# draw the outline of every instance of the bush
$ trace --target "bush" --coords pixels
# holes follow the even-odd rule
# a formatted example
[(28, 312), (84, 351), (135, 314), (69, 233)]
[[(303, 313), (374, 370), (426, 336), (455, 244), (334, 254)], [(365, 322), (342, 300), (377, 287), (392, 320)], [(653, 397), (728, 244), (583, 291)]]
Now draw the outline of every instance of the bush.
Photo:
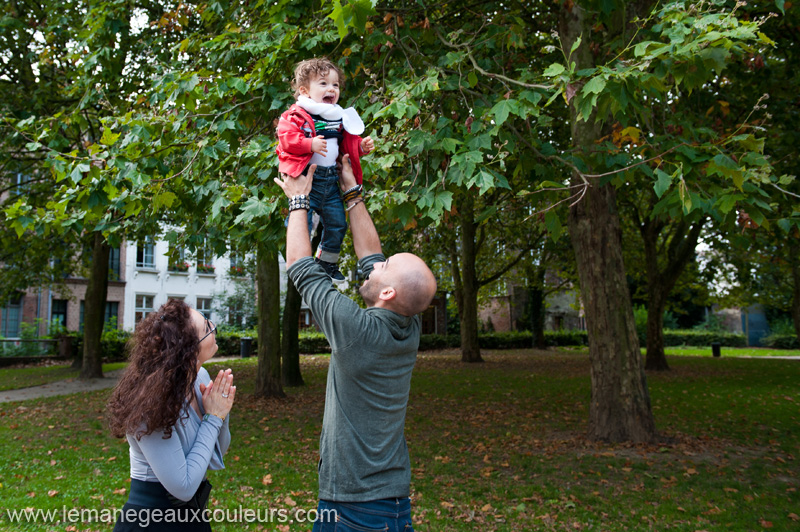
[(746, 338), (743, 334), (726, 332), (720, 332), (712, 330), (664, 330), (664, 347), (685, 345), (690, 346), (709, 346), (716, 341), (723, 346), (732, 347), (747, 347), (747, 342)]
[(588, 333), (584, 330), (561, 330), (557, 331), (544, 331), (547, 346), (584, 346), (588, 345)]
[(796, 335), (792, 334), (771, 334), (761, 339), (761, 341), (764, 346), (780, 349), (800, 349), (800, 343)]

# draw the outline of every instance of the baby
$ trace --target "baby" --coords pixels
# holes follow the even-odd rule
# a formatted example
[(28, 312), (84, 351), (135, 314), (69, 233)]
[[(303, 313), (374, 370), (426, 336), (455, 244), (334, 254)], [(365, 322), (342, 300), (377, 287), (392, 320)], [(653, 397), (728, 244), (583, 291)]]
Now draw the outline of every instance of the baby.
[[(306, 172), (310, 164), (317, 165), (313, 178), (310, 200), (311, 209), (319, 213), (323, 229), (321, 240), (315, 258), (335, 283), (339, 284), (345, 280), (337, 265), (342, 244), (347, 228), (346, 217), (338, 181), (337, 158), (348, 153), (359, 189), (363, 179), (359, 155), (370, 153), (375, 148), (371, 137), (361, 138), (365, 126), (354, 108), (343, 109), (337, 104), (343, 80), (342, 72), (336, 64), (326, 58), (316, 58), (300, 62), (296, 67), (292, 84), (297, 102), (281, 115), (277, 130), (278, 136), (278, 146), (279, 172), (295, 177)], [(309, 228), (313, 212), (309, 210)]]

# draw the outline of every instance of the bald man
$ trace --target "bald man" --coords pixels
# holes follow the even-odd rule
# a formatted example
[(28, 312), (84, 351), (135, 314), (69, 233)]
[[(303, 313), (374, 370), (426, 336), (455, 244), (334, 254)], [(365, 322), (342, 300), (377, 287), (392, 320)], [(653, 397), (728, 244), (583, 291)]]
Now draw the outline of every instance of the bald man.
[(287, 271), (331, 345), (332, 350), (327, 381), (325, 408), (320, 441), (318, 518), (312, 532), (333, 531), (337, 524), (357, 530), (413, 531), (410, 500), (410, 463), (404, 435), (404, 427), (412, 370), (416, 360), (421, 324), (419, 314), (428, 307), (436, 291), (436, 279), (425, 262), (411, 253), (401, 253), (385, 259), (374, 225), (364, 204), (349, 161), (345, 155), (339, 182), (347, 205), (355, 251), (366, 279), (358, 291), (369, 308), (363, 309), (336, 289), (323, 269), (312, 258), (307, 221), (308, 198), (315, 168), (311, 166), (305, 175), (275, 179), (289, 198), (286, 257)]

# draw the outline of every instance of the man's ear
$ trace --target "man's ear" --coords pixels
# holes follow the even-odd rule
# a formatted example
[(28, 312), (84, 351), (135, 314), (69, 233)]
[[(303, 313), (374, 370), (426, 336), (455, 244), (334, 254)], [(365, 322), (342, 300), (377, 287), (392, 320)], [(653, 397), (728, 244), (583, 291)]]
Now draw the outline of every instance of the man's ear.
[(396, 296), (396, 292), (394, 288), (389, 286), (383, 288), (379, 294), (379, 299), (383, 301), (388, 301), (393, 300)]

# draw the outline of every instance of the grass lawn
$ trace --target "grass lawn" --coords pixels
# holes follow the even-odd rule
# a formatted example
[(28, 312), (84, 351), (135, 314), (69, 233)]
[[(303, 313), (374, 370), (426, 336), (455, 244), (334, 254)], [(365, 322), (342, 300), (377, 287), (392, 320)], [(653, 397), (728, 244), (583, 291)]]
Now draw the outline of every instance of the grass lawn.
[[(415, 528), (420, 531), (638, 530), (715, 531), (797, 530), (800, 526), (800, 361), (727, 358), (670, 357), (671, 372), (647, 375), (656, 423), (665, 440), (653, 445), (606, 444), (587, 441), (584, 436), (590, 392), (589, 363), (584, 354), (527, 351), (484, 351), (485, 364), (463, 365), (455, 351), (420, 355), (414, 374), (406, 430), (412, 465), (412, 490)], [(128, 444), (110, 437), (104, 423), (104, 406), (109, 390), (0, 406), (0, 499), (4, 509), (114, 509), (124, 504), (129, 484)], [(288, 390), (286, 400), (265, 400), (252, 397), (256, 359), (231, 361), (240, 393), (232, 415), (233, 443), (226, 459), (227, 469), (209, 474), (214, 487), (210, 509), (253, 509), (294, 512), (316, 507), (316, 466), (328, 357), (318, 356), (301, 360), (306, 387)], [(49, 524), (10, 523), (6, 512), (0, 518), (1, 530), (111, 530), (112, 526), (101, 523), (66, 523), (59, 517)], [(255, 530), (310, 530), (310, 525), (275, 523), (217, 523), (214, 531)]]
[[(753, 347), (742, 348), (721, 346), (721, 358), (730, 357), (781, 357), (785, 358), (792, 357), (800, 357), (800, 350), (795, 350)], [(712, 357), (712, 350), (710, 346), (703, 347), (695, 346), (676, 346), (672, 347), (665, 347), (665, 355), (672, 356)], [(578, 352), (588, 354), (588, 347), (571, 347), (559, 348), (569, 352)], [(644, 356), (646, 353), (646, 349), (642, 346), (641, 351)]]
[[(77, 378), (80, 371), (76, 369), (72, 369), (70, 364), (59, 363), (53, 364), (11, 368), (0, 368), (0, 391), (11, 390), (41, 385), (63, 380)], [(109, 364), (103, 364), (103, 371), (106, 372), (124, 367), (127, 363), (113, 363)]]

